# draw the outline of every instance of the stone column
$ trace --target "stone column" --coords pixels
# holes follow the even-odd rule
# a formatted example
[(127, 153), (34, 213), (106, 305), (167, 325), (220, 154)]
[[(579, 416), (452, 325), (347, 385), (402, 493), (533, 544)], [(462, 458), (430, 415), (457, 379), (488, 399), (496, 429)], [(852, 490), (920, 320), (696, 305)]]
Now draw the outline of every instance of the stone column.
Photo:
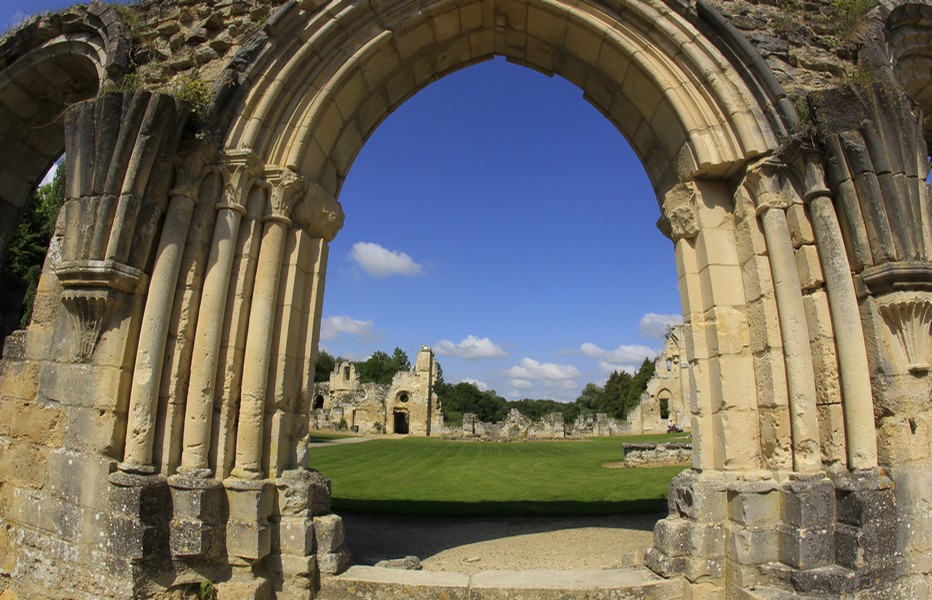
[(273, 331), (286, 234), (291, 224), (290, 216), (292, 208), (303, 192), (304, 183), (302, 178), (288, 168), (268, 176), (272, 187), (270, 214), (266, 219), (262, 238), (246, 343), (234, 466), (231, 476), (242, 479), (260, 479), (266, 476), (263, 466), (264, 445), (263, 441), (264, 417)]
[(877, 450), (869, 369), (863, 332), (851, 271), (839, 224), (825, 179), (820, 155), (811, 150), (804, 159), (805, 189), (804, 199), (808, 205), (817, 242), (828, 298), (835, 337), (842, 391), (848, 463), (849, 469), (870, 469), (877, 466)]
[(692, 414), (691, 428), (693, 437), (693, 467), (702, 470), (715, 469), (715, 443), (712, 420), (712, 405), (708, 396), (709, 386), (705, 383), (709, 370), (700, 363), (708, 358), (708, 354), (703, 325), (704, 319), (698, 261), (695, 244), (700, 229), (695, 207), (695, 191), (693, 187), (682, 185), (674, 188), (664, 197), (663, 206), (664, 218), (657, 224), (662, 232), (674, 242), (683, 317), (686, 354), (689, 358), (690, 400), (690, 410)]
[(186, 405), (181, 464), (179, 471), (205, 477), (211, 476), (208, 459), (218, 355), (234, 250), (240, 223), (259, 162), (250, 151), (242, 151), (229, 157), (228, 166), (232, 172), (226, 184), (223, 202), (219, 205), (200, 305)]
[(155, 421), (169, 322), (165, 317), (171, 314), (177, 285), (183, 251), (194, 206), (197, 200), (197, 190), (192, 186), (174, 188), (166, 216), (153, 270), (140, 333), (129, 406), (128, 427), (123, 463), (120, 469), (141, 472), (155, 472), (156, 468), (152, 463)]
[(788, 203), (781, 193), (777, 173), (778, 163), (764, 162), (755, 167), (748, 175), (752, 196), (756, 199), (758, 216), (762, 222), (773, 280), (785, 360), (793, 442), (794, 470), (803, 473), (818, 473), (821, 468), (821, 447), (812, 356), (799, 276), (785, 212)]

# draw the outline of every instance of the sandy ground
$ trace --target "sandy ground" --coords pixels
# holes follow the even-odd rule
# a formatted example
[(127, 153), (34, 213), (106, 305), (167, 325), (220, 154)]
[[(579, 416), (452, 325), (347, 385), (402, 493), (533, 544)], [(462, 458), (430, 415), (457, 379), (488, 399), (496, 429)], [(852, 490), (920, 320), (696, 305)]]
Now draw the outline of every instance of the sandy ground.
[(402, 558), (409, 555), (418, 556), (424, 570), (457, 572), (471, 574), (493, 569), (525, 570), (534, 569), (579, 570), (618, 568), (643, 564), (643, 556), (652, 541), (652, 526), (665, 515), (630, 515), (614, 517), (596, 517), (469, 519), (420, 518), (366, 515), (342, 513), (346, 529), (347, 544), (352, 554), (353, 564), (372, 565), (381, 560)]

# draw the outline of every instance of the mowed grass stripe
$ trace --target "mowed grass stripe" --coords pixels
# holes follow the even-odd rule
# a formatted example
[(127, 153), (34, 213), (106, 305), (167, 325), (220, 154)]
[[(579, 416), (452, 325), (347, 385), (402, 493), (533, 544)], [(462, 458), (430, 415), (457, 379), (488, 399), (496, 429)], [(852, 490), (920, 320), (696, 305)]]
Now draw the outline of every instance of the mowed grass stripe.
[(623, 456), (620, 438), (557, 442), (490, 443), (459, 442), (420, 438), (370, 440), (366, 443), (310, 448), (311, 465), (333, 480), (334, 509), (407, 514), (465, 516), (535, 514), (612, 514), (663, 510), (669, 480), (682, 468), (630, 469), (607, 469), (601, 466), (604, 462), (621, 460)]

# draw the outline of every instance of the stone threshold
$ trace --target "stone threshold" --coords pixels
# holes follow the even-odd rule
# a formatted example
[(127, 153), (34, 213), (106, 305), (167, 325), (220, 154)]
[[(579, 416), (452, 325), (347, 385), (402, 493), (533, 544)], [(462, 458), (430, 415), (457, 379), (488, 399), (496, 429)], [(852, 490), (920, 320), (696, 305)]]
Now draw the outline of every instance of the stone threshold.
[(606, 570), (576, 571), (542, 570), (517, 571), (505, 570), (489, 570), (470, 575), (461, 573), (434, 571), (412, 571), (356, 565), (337, 576), (323, 579), (319, 598), (326, 600), (360, 599), (375, 600), (400, 598), (415, 599), (442, 598), (450, 600), (478, 600), (506, 598), (510, 600), (553, 599), (572, 599), (627, 600), (632, 599), (675, 600), (683, 597), (683, 585), (680, 578), (664, 579), (642, 567)]

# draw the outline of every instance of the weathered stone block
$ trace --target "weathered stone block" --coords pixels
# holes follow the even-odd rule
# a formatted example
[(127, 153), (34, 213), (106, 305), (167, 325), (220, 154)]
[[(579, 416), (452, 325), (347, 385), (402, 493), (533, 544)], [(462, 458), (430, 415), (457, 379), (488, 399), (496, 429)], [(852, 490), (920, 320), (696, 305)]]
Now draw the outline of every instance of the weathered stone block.
[(108, 495), (110, 487), (108, 478), (116, 466), (116, 461), (77, 453), (66, 449), (60, 449), (50, 453), (48, 457), (48, 488), (51, 493), (72, 503), (103, 510), (109, 507)]
[(835, 494), (834, 485), (831, 480), (823, 478), (815, 479), (802, 479), (788, 482), (782, 490), (785, 521), (790, 525), (801, 528), (818, 529), (830, 528), (835, 518)]
[(248, 521), (257, 521), (265, 519), (272, 514), (274, 497), (274, 486), (267, 480), (252, 481), (233, 478), (229, 478), (223, 482), (227, 495), (227, 500), (230, 518)]
[(169, 535), (169, 545), (172, 556), (187, 557), (209, 557), (214, 556), (222, 550), (224, 538), (224, 529), (220, 526), (208, 524), (201, 520), (196, 520), (175, 518), (170, 522)]
[(748, 526), (757, 526), (770, 523), (775, 523), (779, 516), (780, 502), (780, 496), (775, 483), (767, 482), (753, 489), (741, 490), (733, 490), (728, 493), (729, 518), (733, 521)]
[(315, 553), (315, 544), (314, 523), (310, 518), (300, 517), (282, 516), (278, 524), (279, 531), (278, 540), (280, 553), (298, 556), (307, 556)]
[(762, 528), (736, 527), (732, 528), (729, 538), (730, 549), (729, 553), (732, 560), (741, 565), (759, 565), (778, 560), (780, 540), (775, 527)]
[(671, 508), (683, 516), (699, 522), (722, 522), (726, 517), (727, 499), (724, 481), (719, 478), (697, 473), (690, 471), (684, 471), (671, 482), (668, 499)]
[(40, 363), (34, 361), (22, 360), (11, 360), (4, 355), (3, 359), (0, 363), (0, 397), (8, 399), (31, 400), (35, 399), (38, 387)]
[(350, 556), (348, 551), (344, 550), (327, 553), (319, 553), (317, 556), (317, 562), (320, 573), (326, 575), (334, 575), (344, 570), (349, 563)]
[(338, 551), (343, 545), (345, 538), (345, 532), (342, 518), (334, 514), (319, 516), (313, 518), (313, 527), (317, 551), (318, 554), (324, 554)]
[(779, 554), (781, 562), (797, 569), (811, 569), (834, 564), (834, 536), (832, 531), (826, 530), (813, 530), (802, 528), (782, 527), (779, 530), (780, 546)]
[(690, 557), (686, 559), (684, 573), (687, 580), (694, 582), (704, 579), (720, 579), (724, 577), (725, 573), (725, 558)]
[(690, 523), (687, 519), (683, 519), (668, 517), (657, 522), (654, 528), (654, 547), (660, 550), (668, 557), (678, 557), (685, 556), (688, 550), (690, 527)]
[(316, 470), (301, 469), (291, 471), (286, 471), (276, 482), (278, 493), (278, 505), (279, 513), (283, 515), (303, 515), (309, 512), (309, 516), (326, 514), (330, 512), (331, 504), (331, 481)]
[(724, 556), (726, 548), (726, 533), (724, 524), (720, 523), (690, 523), (689, 532), (689, 554), (692, 556), (715, 557)]
[(226, 546), (228, 555), (242, 558), (250, 562), (259, 560), (268, 555), (271, 549), (271, 532), (268, 526), (240, 520), (229, 520), (226, 526)]
[(680, 575), (685, 571), (686, 557), (669, 557), (655, 547), (650, 547), (645, 556), (645, 563), (652, 571), (663, 577), (671, 577)]
[(198, 520), (208, 523), (222, 523), (225, 519), (224, 487), (218, 480), (196, 477), (188, 477), (177, 474), (168, 478), (167, 482), (171, 490), (172, 501), (175, 518)]
[(135, 561), (168, 554), (168, 523), (171, 504), (169, 491), (165, 478), (157, 475), (146, 476), (129, 474), (118, 471), (109, 475), (110, 489), (110, 514), (108, 521), (107, 541), (109, 553)]
[(895, 551), (896, 539), (891, 533), (891, 528), (873, 526), (861, 527), (838, 523), (835, 530), (835, 559), (839, 565), (852, 569), (859, 569), (874, 562), (891, 559)]

